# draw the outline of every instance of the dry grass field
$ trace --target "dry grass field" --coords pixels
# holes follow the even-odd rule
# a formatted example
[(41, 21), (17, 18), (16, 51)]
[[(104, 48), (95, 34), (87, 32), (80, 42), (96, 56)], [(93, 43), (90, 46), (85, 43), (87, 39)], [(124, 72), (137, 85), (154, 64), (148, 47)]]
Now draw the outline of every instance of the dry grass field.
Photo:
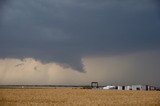
[(160, 92), (156, 91), (127, 91), (107, 90), (94, 90), (89, 89), (61, 88), (54, 89), (54, 88), (46, 88), (42, 89), (0, 89), (0, 106), (50, 106), (52, 105), (57, 106), (55, 105), (62, 106), (77, 106), (75, 105), (82, 106), (88, 106), (86, 105), (94, 106), (119, 105), (140, 105), (145, 106), (147, 105), (160, 106)]

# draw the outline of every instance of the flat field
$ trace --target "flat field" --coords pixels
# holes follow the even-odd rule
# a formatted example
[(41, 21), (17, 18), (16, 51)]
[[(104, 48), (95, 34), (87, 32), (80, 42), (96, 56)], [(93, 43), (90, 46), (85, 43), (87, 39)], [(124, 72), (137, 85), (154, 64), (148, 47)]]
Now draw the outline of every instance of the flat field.
[(115, 105), (138, 105), (145, 106), (147, 105), (160, 106), (160, 91), (128, 91), (108, 90), (89, 89), (63, 88), (42, 88), (30, 89), (26, 88), (28, 89), (0, 89), (0, 106), (50, 106), (52, 105), (57, 106), (55, 105), (62, 106), (87, 106), (87, 105), (91, 106), (95, 106), (100, 105), (98, 106)]

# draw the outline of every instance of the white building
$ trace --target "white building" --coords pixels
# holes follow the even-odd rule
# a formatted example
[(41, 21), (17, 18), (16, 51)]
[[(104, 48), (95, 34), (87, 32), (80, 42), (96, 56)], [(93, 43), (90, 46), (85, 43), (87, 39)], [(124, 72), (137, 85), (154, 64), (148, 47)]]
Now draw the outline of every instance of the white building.
[(116, 86), (112, 86), (108, 85), (110, 86), (108, 86), (102, 88), (108, 90), (111, 89), (116, 89)]
[(125, 90), (132, 90), (132, 86), (125, 86)]
[(132, 85), (132, 90), (146, 90), (147, 89), (146, 86), (142, 85)]
[(122, 89), (123, 87), (122, 86), (118, 86), (118, 90), (124, 90)]

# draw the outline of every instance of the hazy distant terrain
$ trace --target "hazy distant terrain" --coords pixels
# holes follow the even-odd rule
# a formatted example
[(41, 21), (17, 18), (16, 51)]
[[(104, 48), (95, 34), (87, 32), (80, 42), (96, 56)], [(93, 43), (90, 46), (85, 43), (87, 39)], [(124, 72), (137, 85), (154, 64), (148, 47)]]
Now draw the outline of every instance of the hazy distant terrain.
[(82, 105), (80, 106), (89, 105), (101, 105), (99, 106), (106, 105), (145, 105), (143, 106), (150, 105), (155, 105), (159, 106), (160, 104), (160, 92), (158, 91), (126, 91), (106, 90), (90, 89), (70, 88), (52, 88), (42, 89), (38, 88), (36, 89), (0, 89), (0, 105), (3, 106), (23, 106), (21, 105), (30, 106), (34, 105), (40, 106), (59, 105), (75, 105)]

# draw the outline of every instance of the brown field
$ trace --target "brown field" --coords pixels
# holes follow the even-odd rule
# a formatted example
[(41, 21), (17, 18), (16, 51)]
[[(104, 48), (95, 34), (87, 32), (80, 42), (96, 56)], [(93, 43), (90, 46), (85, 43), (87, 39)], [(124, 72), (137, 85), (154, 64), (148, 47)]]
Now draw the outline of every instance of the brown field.
[(142, 105), (146, 106), (147, 105), (160, 106), (160, 92), (158, 91), (127, 91), (107, 90), (86, 89), (66, 88), (56, 88), (58, 89), (50, 88), (39, 89), (41, 88), (37, 89), (0, 89), (0, 106), (47, 106), (54, 105), (73, 106), (77, 105), (80, 106), (85, 106), (87, 105), (94, 106), (100, 105), (98, 106), (113, 105)]

